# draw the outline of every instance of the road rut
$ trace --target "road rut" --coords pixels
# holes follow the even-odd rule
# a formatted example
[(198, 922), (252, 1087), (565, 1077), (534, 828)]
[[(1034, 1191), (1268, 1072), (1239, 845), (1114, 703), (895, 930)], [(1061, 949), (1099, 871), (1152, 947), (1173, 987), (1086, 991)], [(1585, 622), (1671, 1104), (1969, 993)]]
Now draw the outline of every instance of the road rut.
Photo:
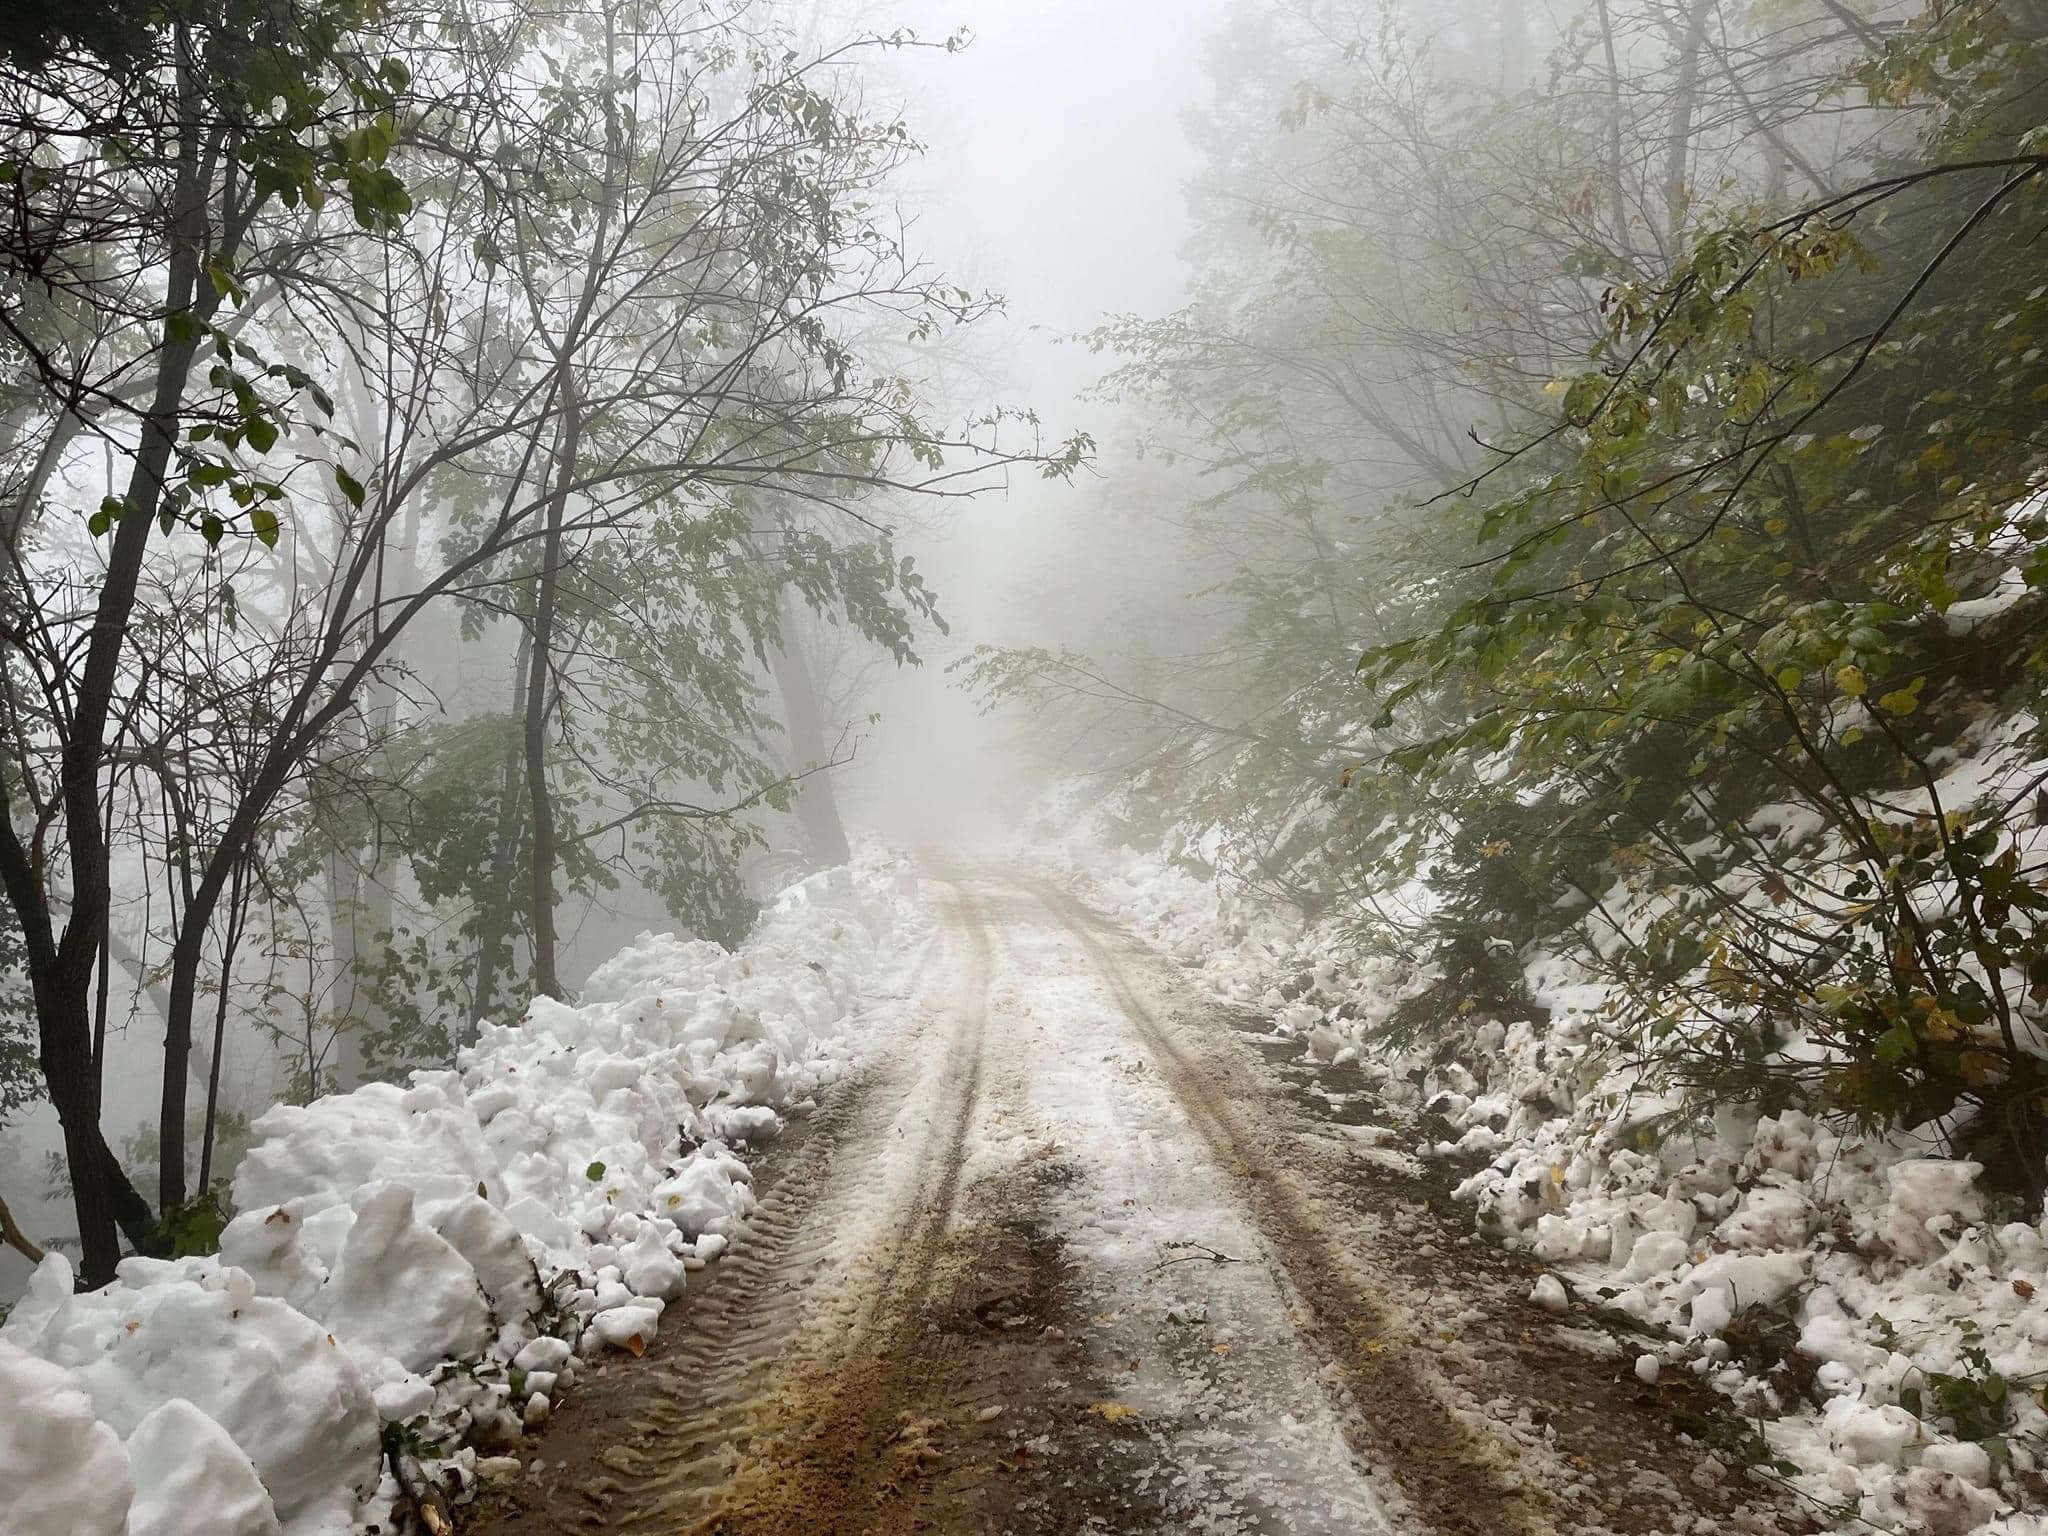
[[(494, 1493), (468, 1528), (502, 1534), (571, 1530), (791, 1536), (1200, 1531), (1236, 1536), (1323, 1532), (1535, 1536), (1551, 1533), (1794, 1529), (1661, 1418), (1610, 1401), (1626, 1368), (1596, 1334), (1532, 1313), (1473, 1252), (1465, 1218), (1359, 1164), (1355, 1141), (1316, 1121), (1235, 1020), (1195, 996), (1176, 967), (1042, 879), (932, 863), (942, 933), (868, 1064), (768, 1159), (763, 1204), (738, 1245), (663, 1323), (669, 1340), (645, 1361), (607, 1365), (540, 1443), (541, 1472)], [(1441, 1245), (1451, 1268), (1418, 1274), (1414, 1255)]]

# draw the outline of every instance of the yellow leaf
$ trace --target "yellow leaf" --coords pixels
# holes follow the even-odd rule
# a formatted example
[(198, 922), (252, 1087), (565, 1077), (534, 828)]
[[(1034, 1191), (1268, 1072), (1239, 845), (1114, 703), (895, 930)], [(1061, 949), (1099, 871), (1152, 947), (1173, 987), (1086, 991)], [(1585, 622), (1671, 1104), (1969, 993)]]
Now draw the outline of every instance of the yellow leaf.
[(1088, 1412), (1108, 1422), (1115, 1423), (1131, 1419), (1137, 1416), (1136, 1410), (1127, 1404), (1113, 1401), (1103, 1401), (1089, 1405)]
[(1843, 693), (1853, 698), (1860, 698), (1866, 694), (1868, 685), (1865, 675), (1859, 667), (1852, 665), (1841, 667), (1836, 676), (1836, 683)]
[(1561, 378), (1553, 378), (1543, 386), (1543, 392), (1546, 397), (1554, 399), (1560, 398), (1569, 390), (1569, 382)]

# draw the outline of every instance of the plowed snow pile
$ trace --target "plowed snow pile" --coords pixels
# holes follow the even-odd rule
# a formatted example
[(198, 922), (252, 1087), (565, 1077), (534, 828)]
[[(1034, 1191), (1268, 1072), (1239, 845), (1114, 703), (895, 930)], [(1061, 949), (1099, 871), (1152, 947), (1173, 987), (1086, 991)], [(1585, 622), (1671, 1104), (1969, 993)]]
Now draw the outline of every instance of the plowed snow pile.
[[(1522, 954), (1531, 993), (1548, 1018), (1472, 1017), (1405, 1051), (1383, 1043), (1372, 1030), (1430, 978), (1413, 963), (1360, 952), (1356, 912), (1306, 925), (1224, 876), (1201, 878), (1188, 867), (1215, 864), (1220, 833), (1185, 835), (1186, 864), (1149, 854), (1105, 854), (1088, 824), (1056, 801), (1033, 838), (1040, 855), (1050, 845), (1085, 896), (1186, 961), (1218, 998), (1260, 1011), (1320, 1059), (1357, 1061), (1391, 1110), (1433, 1111), (1457, 1134), (1413, 1147), (1421, 1155), (1485, 1160), (1459, 1187), (1482, 1228), (1551, 1264), (1533, 1298), (1559, 1312), (1584, 1304), (1626, 1313), (1642, 1330), (1636, 1376), (1688, 1370), (1727, 1394), (1749, 1423), (1726, 1449), (1805, 1496), (1824, 1525), (1906, 1536), (2048, 1536), (2040, 1489), (2048, 1466), (2048, 1220), (2026, 1220), (1978, 1190), (1979, 1165), (1942, 1156), (1931, 1140), (1727, 1105), (1701, 1127), (1667, 1131), (1678, 1098), (1619, 1057), (1602, 1030), (1608, 983), (1574, 956), (1534, 949)], [(2033, 782), (2044, 766), (2018, 750), (2030, 721), (2004, 722), (1955, 757), (1939, 787), (1945, 805), (1970, 805)], [(1656, 919), (1659, 898), (1620, 880), (1600, 900), (1622, 936)], [(1374, 893), (1378, 909), (1424, 919), (1433, 905), (1426, 876), (1399, 890)], [(1793, 871), (1816, 886), (1832, 878), (1838, 850), (1809, 835)]]
[(478, 1453), (515, 1448), (523, 1425), (541, 1422), (581, 1354), (606, 1346), (643, 1349), (691, 1270), (721, 1252), (753, 1202), (746, 1164), (731, 1146), (774, 1134), (780, 1115), (841, 1074), (859, 1043), (850, 1018), (884, 966), (927, 928), (907, 866), (874, 856), (810, 877), (777, 897), (740, 950), (647, 934), (597, 970), (574, 1005), (538, 998), (518, 1024), (486, 1028), (459, 1068), (270, 1110), (234, 1180), (235, 1216), (215, 1257), (124, 1261), (115, 1284), (80, 1296), (65, 1258), (49, 1256), (0, 1333), (0, 1467), (7, 1468), (0, 1536), (165, 1536), (202, 1528), (214, 1536), (338, 1536), (387, 1519), (398, 1491), (385, 1452), (457, 1492), (475, 1478)]

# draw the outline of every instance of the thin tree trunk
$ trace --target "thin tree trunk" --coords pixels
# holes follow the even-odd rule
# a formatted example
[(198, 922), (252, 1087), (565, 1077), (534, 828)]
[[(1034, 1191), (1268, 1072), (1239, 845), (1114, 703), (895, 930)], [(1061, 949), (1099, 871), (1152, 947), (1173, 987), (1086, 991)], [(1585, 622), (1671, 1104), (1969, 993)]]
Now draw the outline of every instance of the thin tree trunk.
[(1499, 50), (1499, 83), (1503, 96), (1517, 96), (1527, 86), (1527, 39), (1526, 0), (1496, 0), (1496, 37)]
[[(537, 583), (524, 726), (525, 766), (533, 836), (531, 879), (535, 992), (552, 997), (562, 996), (556, 968), (554, 912), (557, 841), (554, 806), (547, 778), (546, 729), (566, 510), (582, 444), (584, 420), (575, 360), (600, 291), (619, 185), (622, 136), (617, 99), (605, 97), (607, 140), (603, 172), (579, 300), (554, 355), (563, 421), (556, 445), (555, 483), (548, 502)], [(616, 76), (617, 13), (609, 6), (604, 12), (606, 80)]]
[(380, 895), (374, 872), (362, 869), (355, 856), (363, 850), (331, 848), (327, 860), (328, 923), (338, 997), (343, 1000), (336, 1044), (335, 1084), (343, 1092), (360, 1085), (369, 1075), (365, 1036), (381, 1023), (381, 1011), (363, 983), (365, 932), (373, 934), (378, 930), (368, 911)]
[[(326, 875), (329, 934), (341, 1020), (335, 1039), (334, 1082), (344, 1092), (361, 1084), (369, 1075), (366, 1037), (386, 1021), (381, 1002), (364, 981), (364, 959), (379, 933), (389, 933), (393, 899), (385, 876), (389, 862), (381, 827), (373, 824), (368, 841), (345, 846), (338, 830), (330, 839)], [(359, 756), (388, 735), (388, 723), (395, 710), (390, 683), (380, 675), (364, 685), (367, 720), (339, 750), (338, 757)]]
[[(108, 922), (110, 896), (107, 837), (101, 817), (101, 776), (110, 712), (146, 552), (159, 510), (178, 432), (178, 418), (200, 337), (198, 324), (167, 327), (126, 490), (123, 515), (113, 529), (59, 774), (71, 868), (70, 915), (53, 951), (29, 966), (39, 1017), (41, 1067), (63, 1126), (88, 1284), (110, 1282), (118, 1255), (117, 1227), (139, 1243), (154, 1243), (155, 1221), (99, 1131), (99, 1063), (93, 1058), (91, 993)], [(212, 286), (198, 281), (207, 236), (206, 197), (197, 128), (204, 111), (188, 33), (174, 24), (183, 124), (174, 197), (164, 313), (204, 323), (218, 303)], [(163, 1180), (167, 1207), (183, 1199), (183, 1104), (189, 1041), (167, 1020), (164, 1069), (165, 1129)], [(31, 877), (47, 914), (48, 894), (39, 871)]]
[(837, 865), (850, 859), (850, 848), (836, 802), (814, 680), (794, 630), (796, 615), (787, 584), (779, 590), (779, 626), (783, 644), (769, 648), (769, 666), (782, 698), (796, 772), (808, 774), (796, 788), (795, 809), (804, 833), (807, 853), (820, 865)]
[(34, 1264), (40, 1264), (45, 1255), (43, 1250), (31, 1240), (16, 1222), (4, 1201), (0, 1201), (0, 1241), (13, 1248)]
[(231, 994), (230, 981), (234, 959), (246, 919), (247, 891), (243, 867), (238, 863), (229, 894), (229, 923), (222, 954), (222, 976), (217, 995), (197, 1188), (202, 1194), (211, 1187), (211, 1177), (216, 1138), (219, 1092), (224, 1050), (224, 1040)]
[[(521, 770), (524, 759), (521, 736), (508, 737), (499, 795), (499, 811), (492, 849), (490, 875), (480, 924), (470, 1026), (460, 1044), (473, 1042), (478, 1027), (487, 1020), (495, 1003), (500, 950), (509, 937), (511, 904), (509, 894), (513, 881), (521, 783)], [(532, 650), (532, 630), (523, 623), (512, 672), (514, 692), (509, 717), (518, 718)]]
[(1717, 0), (1692, 0), (1686, 16), (1686, 29), (1679, 58), (1666, 137), (1664, 192), (1667, 233), (1674, 253), (1681, 239), (1687, 205), (1693, 119), (1697, 102), (1699, 69), (1708, 23)]
[(538, 995), (562, 996), (556, 969), (554, 911), (557, 847), (554, 805), (548, 783), (546, 734), (550, 676), (566, 505), (581, 443), (582, 417), (572, 369), (565, 360), (561, 367), (564, 419), (557, 450), (556, 483), (549, 500), (536, 589), (523, 724), (526, 788), (532, 823), (531, 884), (534, 988)]
[(1609, 196), (1609, 215), (1618, 252), (1633, 253), (1627, 213), (1622, 142), (1622, 81), (1608, 0), (1597, 0), (1597, 9), (1608, 76), (1607, 145)]

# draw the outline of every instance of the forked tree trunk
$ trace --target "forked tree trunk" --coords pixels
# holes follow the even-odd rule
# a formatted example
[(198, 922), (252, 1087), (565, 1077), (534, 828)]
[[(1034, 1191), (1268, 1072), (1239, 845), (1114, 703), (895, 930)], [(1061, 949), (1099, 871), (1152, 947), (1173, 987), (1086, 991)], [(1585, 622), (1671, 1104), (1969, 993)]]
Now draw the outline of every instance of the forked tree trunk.
[[(123, 515), (113, 528), (59, 771), (64, 830), (70, 850), (69, 912), (60, 938), (56, 935), (46, 874), (11, 835), (3, 839), (6, 884), (28, 943), (31, 984), (38, 1014), (40, 1066), (63, 1129), (81, 1239), (83, 1276), (90, 1285), (112, 1281), (121, 1232), (140, 1248), (156, 1245), (156, 1218), (121, 1169), (100, 1128), (102, 1065), (93, 1048), (93, 989), (108, 925), (110, 886), (101, 790), (108, 729), (142, 568), (166, 486), (189, 376), (201, 340), (199, 324), (166, 327), (125, 490)], [(204, 323), (218, 304), (214, 287), (198, 281), (208, 234), (200, 123), (206, 120), (188, 34), (174, 24), (183, 129), (174, 183), (164, 313)], [(183, 1199), (183, 1104), (189, 1049), (174, 1019), (167, 1022), (164, 1068), (165, 1098), (164, 1185)], [(176, 1126), (167, 1123), (175, 1099)]]

